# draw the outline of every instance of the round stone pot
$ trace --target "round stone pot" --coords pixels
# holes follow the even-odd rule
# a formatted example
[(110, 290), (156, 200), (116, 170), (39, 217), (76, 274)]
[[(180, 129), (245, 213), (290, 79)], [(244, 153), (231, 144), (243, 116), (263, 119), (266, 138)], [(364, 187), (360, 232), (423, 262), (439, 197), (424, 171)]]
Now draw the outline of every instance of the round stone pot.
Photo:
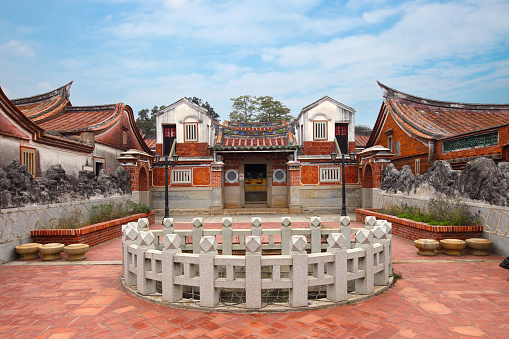
[(492, 242), (491, 240), (480, 238), (472, 238), (466, 240), (466, 243), (469, 249), (470, 254), (477, 256), (486, 256), (491, 254)]
[(31, 260), (38, 259), (39, 257), (39, 247), (43, 245), (36, 243), (26, 243), (15, 247), (16, 252), (20, 255), (20, 260)]
[(85, 254), (89, 249), (89, 245), (87, 244), (83, 244), (79, 243), (77, 244), (72, 244), (65, 246), (63, 250), (65, 254), (69, 255), (68, 256), (67, 260), (70, 261), (75, 261), (84, 260), (86, 259)]
[(436, 254), (435, 250), (439, 247), (439, 242), (433, 239), (419, 239), (414, 241), (414, 245), (418, 250), (417, 254), (419, 255), (428, 256), (435, 256)]
[(45, 244), (39, 247), (39, 253), (43, 255), (43, 256), (42, 260), (47, 261), (57, 260), (62, 258), (61, 256), (61, 252), (62, 252), (64, 248), (64, 244), (56, 243), (48, 243), (50, 244)]
[(440, 245), (444, 250), (444, 254), (452, 256), (461, 256), (463, 250), (466, 246), (466, 242), (462, 240), (456, 239), (442, 239), (444, 240), (440, 240)]

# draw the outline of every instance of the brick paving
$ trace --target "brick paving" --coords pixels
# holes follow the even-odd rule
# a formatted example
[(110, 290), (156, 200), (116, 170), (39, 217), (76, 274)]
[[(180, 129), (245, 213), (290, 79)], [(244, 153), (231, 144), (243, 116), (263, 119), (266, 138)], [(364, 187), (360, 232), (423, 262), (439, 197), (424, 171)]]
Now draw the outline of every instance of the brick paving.
[(23, 264), (16, 262), (0, 266), (0, 338), (366, 338), (509, 338), (509, 271), (498, 267), (503, 258), (498, 256), (478, 257), (467, 255), (460, 257), (437, 256), (427, 257), (418, 256), (412, 241), (394, 236), (393, 248), (394, 270), (404, 277), (385, 293), (361, 303), (313, 311), (264, 314), (229, 314), (175, 309), (145, 302), (124, 292), (120, 285), (121, 265), (104, 263), (121, 260), (120, 238), (93, 248), (88, 253), (87, 265)]

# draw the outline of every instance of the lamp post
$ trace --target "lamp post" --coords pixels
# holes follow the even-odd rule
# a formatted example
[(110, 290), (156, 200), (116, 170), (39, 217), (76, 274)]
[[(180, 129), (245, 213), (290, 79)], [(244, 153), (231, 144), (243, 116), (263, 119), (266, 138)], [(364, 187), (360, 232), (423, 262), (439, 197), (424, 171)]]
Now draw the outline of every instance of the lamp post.
[[(346, 190), (345, 167), (346, 163), (345, 154), (343, 153), (341, 154), (342, 176), (342, 209), (341, 216), (347, 216), (346, 209)], [(330, 154), (332, 162), (335, 164), (337, 159), (337, 155), (334, 151)], [(349, 157), (351, 162), (355, 161), (357, 155), (353, 152), (352, 151), (349, 155)]]
[[(168, 165), (172, 166), (173, 167), (177, 164), (179, 156), (177, 154), (173, 154), (172, 158), (172, 162), (170, 165), (169, 162), (169, 156), (167, 155), (164, 156), (165, 179), (165, 213), (164, 218), (169, 218), (169, 203), (168, 182)], [(162, 167), (164, 165), (159, 162), (160, 160), (160, 156), (156, 154), (155, 157), (155, 162), (154, 166), (158, 167)]]

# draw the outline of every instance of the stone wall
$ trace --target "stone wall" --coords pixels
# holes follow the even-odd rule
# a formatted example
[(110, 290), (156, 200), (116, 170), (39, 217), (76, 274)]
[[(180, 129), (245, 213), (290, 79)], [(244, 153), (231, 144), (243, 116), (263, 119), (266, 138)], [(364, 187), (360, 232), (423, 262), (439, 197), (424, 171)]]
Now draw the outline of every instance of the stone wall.
[(117, 203), (128, 200), (132, 200), (132, 195), (125, 195), (106, 198), (98, 198), (81, 201), (21, 207), (17, 208), (2, 209), (0, 213), (0, 264), (9, 261), (16, 259), (15, 246), (32, 241), (30, 231), (37, 229), (42, 229), (49, 228), (53, 221), (75, 213), (80, 213), (84, 220), (89, 217), (93, 206), (101, 204)]

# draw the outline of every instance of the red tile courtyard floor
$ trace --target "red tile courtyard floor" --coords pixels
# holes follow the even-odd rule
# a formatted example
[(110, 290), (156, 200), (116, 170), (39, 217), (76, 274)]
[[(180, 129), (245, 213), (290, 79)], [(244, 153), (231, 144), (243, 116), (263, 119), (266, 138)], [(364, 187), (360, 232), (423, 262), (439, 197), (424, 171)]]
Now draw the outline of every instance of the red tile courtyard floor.
[(263, 314), (234, 314), (175, 309), (146, 302), (124, 292), (120, 284), (121, 266), (118, 262), (121, 258), (120, 238), (91, 249), (86, 262), (71, 265), (15, 262), (0, 266), (0, 338), (509, 338), (509, 270), (498, 267), (503, 258), (498, 256), (478, 257), (469, 256), (451, 257), (440, 255), (433, 257), (418, 257), (412, 241), (393, 236), (393, 269), (404, 277), (385, 293), (360, 303), (313, 311)]

